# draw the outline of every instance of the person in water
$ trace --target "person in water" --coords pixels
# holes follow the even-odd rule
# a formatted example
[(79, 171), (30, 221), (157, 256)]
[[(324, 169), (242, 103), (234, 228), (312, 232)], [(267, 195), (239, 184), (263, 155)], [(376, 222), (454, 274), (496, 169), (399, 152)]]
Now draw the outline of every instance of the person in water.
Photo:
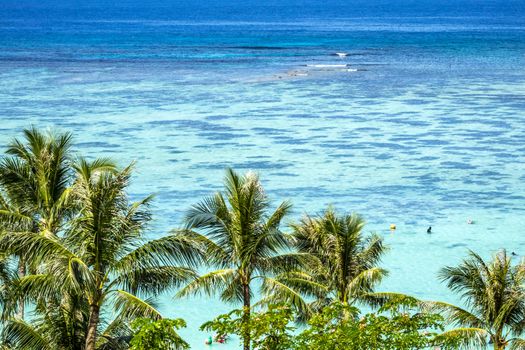
[(427, 230), (427, 233), (431, 233), (432, 228), (430, 225)]
[(212, 336), (210, 336), (205, 340), (204, 344), (205, 342), (205, 345), (212, 345), (213, 341)]
[(215, 335), (215, 342), (222, 343), (226, 343), (227, 335), (226, 335), (219, 334)]

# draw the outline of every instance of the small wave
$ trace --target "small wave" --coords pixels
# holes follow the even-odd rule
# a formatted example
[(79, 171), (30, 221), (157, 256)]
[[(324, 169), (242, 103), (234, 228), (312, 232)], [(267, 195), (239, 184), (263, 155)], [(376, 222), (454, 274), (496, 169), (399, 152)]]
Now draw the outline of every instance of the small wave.
[(336, 56), (334, 57), (344, 58), (352, 56), (362, 56), (377, 55), (377, 53), (369, 52), (354, 52), (350, 53), (344, 52), (338, 52), (334, 53), (330, 53), (330, 56)]

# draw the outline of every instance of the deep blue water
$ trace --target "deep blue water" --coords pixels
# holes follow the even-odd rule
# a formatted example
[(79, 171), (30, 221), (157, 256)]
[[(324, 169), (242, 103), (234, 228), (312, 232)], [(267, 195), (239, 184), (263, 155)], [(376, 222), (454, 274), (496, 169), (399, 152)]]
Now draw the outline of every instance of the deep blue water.
[[(523, 222), (525, 192), (525, 3), (521, 1), (236, 1), (122, 2), (94, 1), (1, 1), (0, 6), (0, 143), (4, 144), (30, 124), (75, 132), (78, 151), (91, 156), (114, 156), (122, 165), (137, 159), (137, 173), (131, 190), (134, 198), (156, 192), (155, 221), (149, 234), (154, 238), (177, 226), (188, 206), (220, 187), (224, 167), (259, 171), (269, 195), (276, 201), (292, 199), (296, 209), (291, 221), (306, 212), (316, 213), (330, 202), (341, 210), (361, 212), (369, 221), (368, 230), (384, 234), (392, 249), (383, 263), (392, 273), (381, 289), (405, 292), (429, 299), (457, 300), (434, 277), (441, 266), (457, 262), (471, 248), (486, 256), (503, 247), (525, 255)], [(190, 325), (184, 334), (198, 350), (205, 335), (196, 331), (199, 325), (229, 307), (204, 297), (172, 302), (170, 294), (162, 299), (161, 310), (170, 316), (185, 317)], [(392, 222), (399, 227), (395, 233), (387, 231)], [(425, 234), (427, 225), (433, 225), (434, 235)], [(466, 225), (467, 218), (474, 218), (475, 225)]]

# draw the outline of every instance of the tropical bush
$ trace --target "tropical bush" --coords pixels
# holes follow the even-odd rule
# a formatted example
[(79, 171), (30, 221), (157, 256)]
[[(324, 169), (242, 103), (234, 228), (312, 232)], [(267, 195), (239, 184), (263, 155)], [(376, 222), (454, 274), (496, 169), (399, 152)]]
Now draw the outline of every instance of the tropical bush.
[(130, 342), (130, 350), (141, 350), (145, 349), (152, 350), (182, 350), (191, 348), (175, 331), (186, 326), (186, 322), (181, 319), (166, 319), (154, 320), (147, 318), (136, 318), (131, 324), (131, 328), (135, 332)]
[(245, 313), (243, 309), (237, 309), (227, 314), (221, 315), (211, 321), (207, 322), (201, 326), (201, 330), (213, 331), (218, 335), (236, 335), (244, 339), (249, 338), (251, 343), (250, 348), (254, 350), (284, 350), (294, 348), (294, 337), (293, 333), (296, 329), (292, 324), (294, 316), (291, 308), (281, 305), (269, 305), (267, 309), (259, 312), (251, 312), (249, 320), (247, 322), (244, 317)]
[(205, 330), (213, 331), (217, 334), (235, 334), (242, 337), (245, 333), (250, 333), (251, 349), (258, 350), (314, 349), (323, 350), (344, 350), (348, 349), (365, 350), (402, 350), (423, 349), (439, 344), (437, 336), (443, 329), (443, 318), (436, 314), (418, 311), (420, 301), (407, 297), (402, 300), (386, 304), (377, 311), (362, 315), (356, 307), (336, 301), (326, 306), (322, 310), (311, 317), (306, 327), (296, 328), (293, 324), (295, 317), (290, 307), (270, 305), (267, 309), (251, 313), (249, 322), (243, 322), (243, 310), (235, 310), (227, 314), (221, 315), (212, 321), (206, 323), (201, 327)]
[(297, 349), (340, 350), (346, 349), (367, 350), (399, 350), (424, 349), (437, 344), (435, 337), (443, 328), (443, 320), (440, 315), (417, 311), (418, 302), (410, 297), (400, 303), (396, 302), (388, 302), (376, 312), (368, 313), (361, 316), (358, 309), (347, 304), (336, 302), (326, 307), (322, 311), (311, 318), (308, 323), (309, 327), (298, 336), (297, 343)]

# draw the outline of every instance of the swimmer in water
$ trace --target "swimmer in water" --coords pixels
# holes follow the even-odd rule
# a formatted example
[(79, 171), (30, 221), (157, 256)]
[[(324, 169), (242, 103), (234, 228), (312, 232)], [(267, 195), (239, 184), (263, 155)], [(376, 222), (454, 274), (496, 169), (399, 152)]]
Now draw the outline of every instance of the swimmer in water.
[(516, 256), (518, 255), (514, 252), (512, 252), (511, 254), (512, 256)]
[(473, 220), (469, 218), (467, 221), (467, 224), (473, 224)]
[(428, 232), (430, 235), (432, 228), (430, 225), (427, 230), (427, 234)]
[(206, 344), (204, 345), (212, 345), (213, 341), (212, 336), (209, 336), (208, 339), (206, 339), (204, 343)]

